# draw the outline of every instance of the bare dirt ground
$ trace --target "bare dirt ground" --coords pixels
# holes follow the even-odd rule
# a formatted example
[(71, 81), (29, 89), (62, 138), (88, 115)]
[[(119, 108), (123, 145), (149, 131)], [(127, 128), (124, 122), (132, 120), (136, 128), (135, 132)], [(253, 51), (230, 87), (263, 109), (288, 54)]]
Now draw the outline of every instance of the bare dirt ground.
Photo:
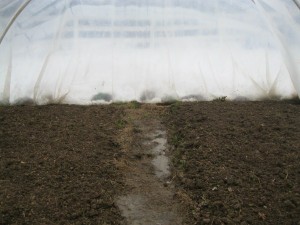
[(186, 224), (273, 224), (300, 225), (300, 106), (299, 101), (291, 102), (227, 102), (215, 101), (213, 102), (189, 103), (172, 104), (169, 112), (165, 117), (165, 124), (167, 128), (169, 143), (173, 145), (171, 153), (174, 170), (177, 195), (187, 207), (185, 220)]
[(88, 106), (90, 107), (54, 105), (52, 106), (30, 106), (0, 107), (0, 224), (6, 225), (11, 224), (119, 224), (123, 221), (118, 208), (114, 202), (114, 196), (121, 192), (124, 186), (122, 176), (115, 163), (121, 155), (120, 146), (117, 141), (117, 137), (120, 127), (123, 110), (118, 107), (110, 106)]
[(151, 105), (134, 103), (99, 106), (26, 106), (0, 107), (0, 224), (177, 224), (271, 224), (300, 225), (300, 101), (264, 102), (214, 102), (184, 103), (176, 102), (170, 105)]

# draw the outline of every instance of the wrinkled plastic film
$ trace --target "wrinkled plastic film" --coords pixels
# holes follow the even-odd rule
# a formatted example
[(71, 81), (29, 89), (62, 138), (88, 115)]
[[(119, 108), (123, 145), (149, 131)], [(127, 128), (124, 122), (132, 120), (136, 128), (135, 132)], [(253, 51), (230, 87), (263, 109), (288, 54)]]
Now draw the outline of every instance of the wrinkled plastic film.
[[(269, 98), (289, 98), (299, 93), (299, 53), (297, 43), (299, 39), (299, 10), (294, 1), (240, 0), (217, 0), (207, 1), (203, 0), (125, 1), (114, 0), (108, 1), (76, 0), (32, 0), (11, 26), (0, 46), (0, 94), (0, 101), (14, 104), (23, 101), (32, 101), (39, 104), (54, 103), (65, 103), (88, 104), (95, 102), (140, 100), (150, 102), (174, 99), (195, 100), (210, 100), (224, 96), (230, 99), (258, 100)], [(10, 82), (7, 81), (10, 73)]]
[(283, 59), (291, 77), (293, 84), (299, 94), (300, 92), (300, 44), (300, 15), (299, 2), (295, 1), (291, 1), (296, 5), (289, 4), (285, 1), (255, 0), (261, 13), (265, 18), (269, 26), (277, 40), (279, 44), (282, 53)]

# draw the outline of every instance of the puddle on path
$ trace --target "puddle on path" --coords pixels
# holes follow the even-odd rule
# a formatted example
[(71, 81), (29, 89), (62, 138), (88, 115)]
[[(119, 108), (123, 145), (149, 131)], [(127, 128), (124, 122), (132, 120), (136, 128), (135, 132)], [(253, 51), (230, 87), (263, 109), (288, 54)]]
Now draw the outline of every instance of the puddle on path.
[(118, 199), (117, 203), (122, 212), (123, 216), (127, 219), (128, 224), (137, 225), (157, 225), (176, 224), (176, 221), (174, 221), (174, 215), (172, 211), (167, 211), (163, 209), (159, 210), (159, 208), (155, 207), (151, 207), (151, 203), (147, 197), (140, 195), (128, 195), (122, 197)]
[(165, 179), (169, 177), (170, 176), (169, 159), (166, 155), (167, 145), (166, 132), (159, 130), (157, 130), (154, 135), (158, 138), (153, 139), (152, 142), (157, 144), (151, 151), (151, 152), (154, 156), (154, 158), (152, 161), (152, 163), (154, 167), (156, 176), (161, 179)]
[[(128, 150), (127, 155), (127, 163), (128, 167), (125, 172), (126, 179), (126, 183), (129, 188), (127, 195), (121, 196), (115, 201), (129, 225), (181, 225), (181, 218), (177, 212), (177, 203), (174, 199), (173, 185), (165, 185), (172, 183), (168, 180), (170, 177), (170, 168), (169, 163), (170, 161), (167, 155), (167, 135), (159, 120), (154, 116), (150, 120), (148, 116), (145, 120), (142, 116), (136, 117), (133, 116), (131, 119), (134, 129), (140, 132), (130, 134), (132, 135), (131, 146), (127, 146)], [(140, 155), (142, 157), (133, 157), (136, 155)], [(142, 112), (141, 115), (146, 114)]]

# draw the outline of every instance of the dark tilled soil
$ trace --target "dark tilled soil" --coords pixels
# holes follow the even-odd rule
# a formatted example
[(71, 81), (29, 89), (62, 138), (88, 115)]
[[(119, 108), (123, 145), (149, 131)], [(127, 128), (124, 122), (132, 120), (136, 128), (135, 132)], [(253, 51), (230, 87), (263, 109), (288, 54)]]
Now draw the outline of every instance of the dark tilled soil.
[(164, 121), (169, 133), (169, 143), (173, 145), (172, 151), (173, 171), (175, 175), (174, 181), (177, 189), (177, 196), (186, 207), (186, 224), (269, 224), (300, 225), (300, 102), (251, 102), (239, 103), (215, 101), (213, 102), (189, 103), (176, 103), (170, 106), (169, 112), (165, 117)]
[(0, 224), (120, 224), (123, 220), (118, 209), (114, 203), (114, 198), (123, 188), (123, 178), (115, 163), (120, 156), (120, 147), (116, 138), (122, 123), (121, 117), (123, 112), (120, 107), (108, 106), (91, 106), (87, 107), (59, 105), (55, 106), (34, 106), (0, 107)]
[[(173, 173), (166, 185), (174, 186), (175, 201), (181, 203), (180, 211), (185, 220), (184, 224), (247, 224), (300, 225), (300, 102), (229, 102), (215, 101), (211, 102), (166, 104), (157, 106), (153, 105), (148, 109), (159, 108), (160, 113), (148, 115), (146, 107), (139, 111), (143, 114), (149, 130), (155, 130), (162, 120), (167, 131), (170, 150), (168, 154), (172, 159)], [(126, 105), (90, 106), (86, 107), (76, 106), (30, 106), (0, 107), (0, 224), (127, 224), (115, 202), (118, 197), (127, 193), (129, 186), (125, 182), (128, 171), (123, 168), (136, 164), (129, 158), (133, 153), (130, 149), (141, 142), (136, 141), (140, 134), (134, 127), (135, 109), (139, 110), (140, 105), (132, 103)], [(146, 120), (150, 116), (156, 123), (149, 123), (150, 119)], [(140, 195), (148, 191), (139, 190)]]

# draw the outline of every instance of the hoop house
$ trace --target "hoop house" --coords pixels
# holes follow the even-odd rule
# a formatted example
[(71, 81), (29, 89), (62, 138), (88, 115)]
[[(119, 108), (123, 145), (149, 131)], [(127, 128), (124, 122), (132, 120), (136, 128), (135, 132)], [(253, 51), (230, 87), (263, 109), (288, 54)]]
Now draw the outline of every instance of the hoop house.
[(231, 100), (238, 99), (258, 100), (269, 98), (288, 98), (300, 94), (300, 19), (299, 0), (115, 0), (0, 0), (0, 102), (4, 104), (15, 104), (29, 101), (37, 104), (62, 103), (89, 104), (95, 102), (126, 101), (135, 100), (154, 102), (171, 99), (184, 99), (209, 100), (224, 96)]

